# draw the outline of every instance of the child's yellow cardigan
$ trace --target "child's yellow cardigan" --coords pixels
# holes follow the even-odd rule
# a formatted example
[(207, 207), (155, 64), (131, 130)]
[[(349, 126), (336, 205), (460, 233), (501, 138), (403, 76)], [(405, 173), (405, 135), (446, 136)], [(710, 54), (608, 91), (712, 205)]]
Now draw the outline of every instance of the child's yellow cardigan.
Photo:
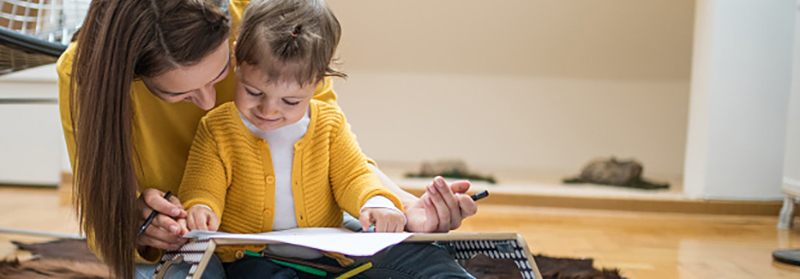
[[(219, 231), (238, 233), (258, 233), (272, 231), (275, 201), (275, 179), (269, 148), (267, 142), (251, 133), (244, 124), (234, 103), (230, 102), (217, 107), (201, 119), (188, 159), (179, 194), (187, 209), (198, 204), (208, 205), (221, 219)], [(342, 227), (342, 209), (358, 218), (360, 209), (370, 197), (380, 195), (389, 198), (399, 210), (404, 208), (398, 198), (380, 184), (379, 180), (369, 168), (367, 159), (360, 149), (341, 111), (337, 107), (312, 99), (310, 106), (310, 124), (307, 132), (295, 145), (291, 183), (292, 183), (296, 218), (299, 227)], [(217, 254), (223, 262), (231, 262), (241, 257), (243, 250), (260, 251), (265, 245), (224, 246), (217, 249)]]

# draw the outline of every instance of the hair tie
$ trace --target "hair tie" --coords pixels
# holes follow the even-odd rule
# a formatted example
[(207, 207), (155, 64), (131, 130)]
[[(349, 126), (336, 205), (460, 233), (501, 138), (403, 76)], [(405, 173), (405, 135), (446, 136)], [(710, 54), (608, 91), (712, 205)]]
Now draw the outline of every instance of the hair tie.
[(300, 32), (301, 30), (301, 26), (297, 25), (299, 26), (296, 26), (291, 34), (291, 36), (296, 38)]

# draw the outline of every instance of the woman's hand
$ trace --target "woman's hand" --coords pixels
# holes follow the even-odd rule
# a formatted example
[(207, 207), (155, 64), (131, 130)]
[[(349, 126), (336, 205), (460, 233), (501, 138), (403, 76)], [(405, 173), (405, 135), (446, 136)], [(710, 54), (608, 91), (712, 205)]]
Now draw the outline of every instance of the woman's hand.
[(219, 227), (219, 219), (217, 215), (211, 210), (203, 206), (193, 206), (187, 211), (187, 215), (186, 220), (188, 229), (191, 230), (217, 231)]
[(368, 231), (370, 225), (375, 225), (375, 232), (402, 232), (405, 219), (402, 213), (397, 210), (386, 208), (365, 208), (361, 210), (359, 221), (364, 232)]
[(426, 187), (426, 192), (415, 202), (404, 202), (405, 212), (408, 222), (405, 228), (411, 232), (446, 232), (459, 228), (464, 218), (477, 214), (477, 204), (469, 196), (465, 194), (471, 185), (469, 181), (456, 181), (448, 185), (448, 184), (442, 177), (438, 176)]
[(137, 200), (137, 210), (140, 219), (136, 231), (143, 225), (153, 210), (160, 212), (141, 235), (137, 236), (137, 244), (141, 246), (147, 246), (162, 249), (176, 250), (186, 243), (186, 239), (180, 237), (184, 233), (181, 225), (177, 220), (186, 217), (186, 213), (177, 197), (173, 196), (166, 200), (163, 198), (165, 193), (153, 188), (143, 191)]

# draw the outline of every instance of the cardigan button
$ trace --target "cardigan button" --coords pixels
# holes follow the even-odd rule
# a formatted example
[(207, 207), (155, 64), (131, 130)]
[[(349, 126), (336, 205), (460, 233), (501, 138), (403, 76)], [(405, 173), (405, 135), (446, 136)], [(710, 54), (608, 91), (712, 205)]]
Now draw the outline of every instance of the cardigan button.
[(269, 209), (264, 209), (264, 211), (263, 211), (265, 216), (270, 217), (272, 216), (272, 211)]
[(243, 250), (239, 250), (235, 252), (235, 258), (238, 259), (242, 259), (244, 256), (244, 252)]
[(260, 148), (263, 148), (265, 144), (264, 140), (260, 140), (257, 142), (257, 146)]
[(266, 183), (268, 184), (272, 184), (276, 181), (275, 180), (274, 176), (270, 175), (266, 177)]

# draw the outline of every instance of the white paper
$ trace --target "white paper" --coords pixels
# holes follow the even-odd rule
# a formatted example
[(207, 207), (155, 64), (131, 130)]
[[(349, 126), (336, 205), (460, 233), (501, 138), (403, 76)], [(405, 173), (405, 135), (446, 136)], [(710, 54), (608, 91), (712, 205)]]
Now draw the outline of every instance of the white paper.
[(371, 256), (388, 247), (401, 242), (412, 235), (411, 233), (383, 233), (365, 232), (357, 233), (341, 228), (299, 228), (273, 232), (254, 234), (241, 234), (218, 232), (212, 232), (195, 230), (190, 232), (183, 236), (185, 238), (201, 238), (224, 239), (252, 240), (276, 242), (296, 245), (324, 251), (340, 253), (345, 255), (354, 256)]

